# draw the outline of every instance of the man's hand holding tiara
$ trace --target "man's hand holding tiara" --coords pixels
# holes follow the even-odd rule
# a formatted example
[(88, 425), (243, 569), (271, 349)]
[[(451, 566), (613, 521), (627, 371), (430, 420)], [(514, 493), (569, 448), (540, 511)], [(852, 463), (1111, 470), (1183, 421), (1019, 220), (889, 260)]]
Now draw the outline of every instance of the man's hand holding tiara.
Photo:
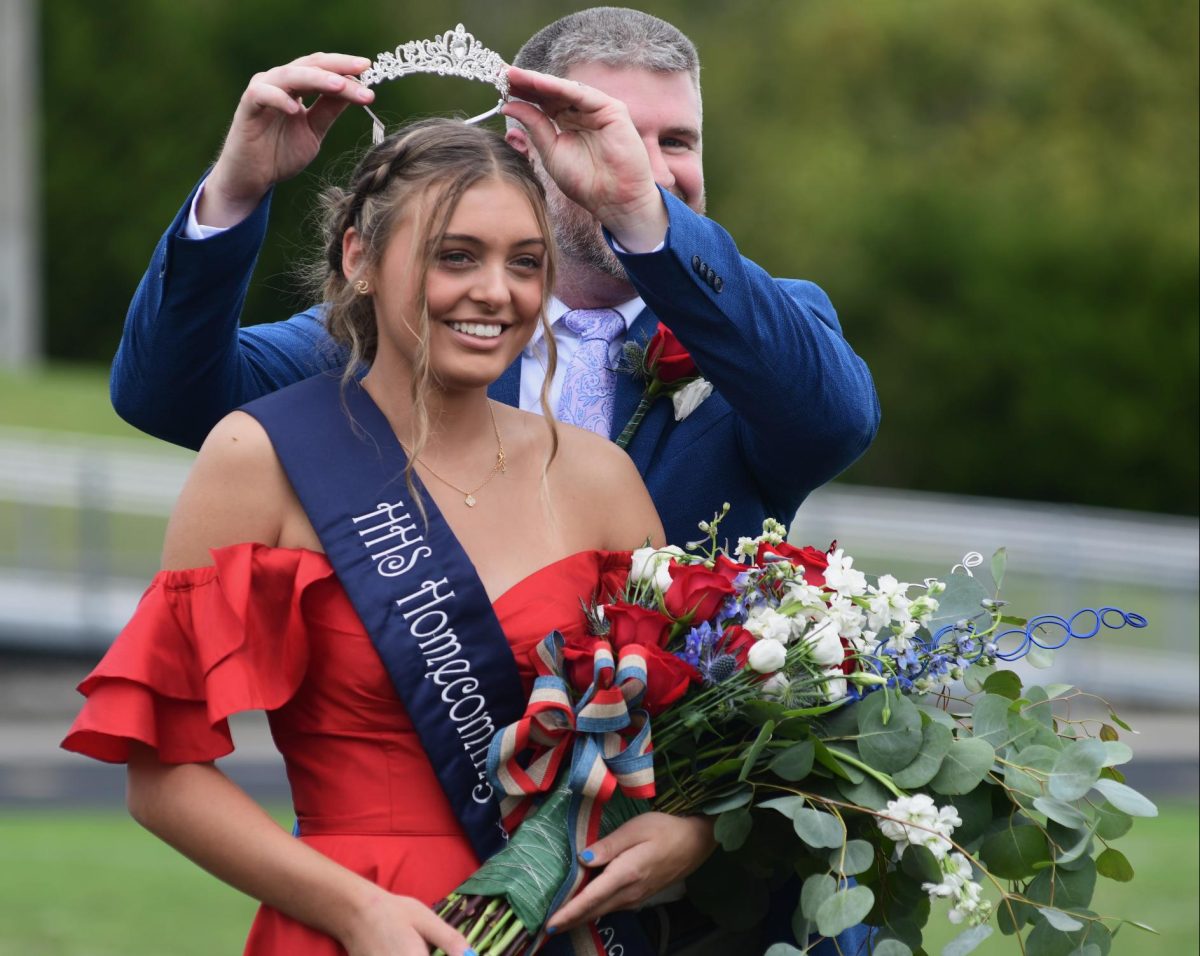
[[(272, 185), (297, 175), (317, 156), (322, 140), (335, 119), (347, 106), (370, 104), (375, 93), (352, 79), (372, 63), (365, 57), (340, 54), (314, 53), (255, 75), (243, 92), (219, 157), (207, 181), (197, 209), (198, 218), (208, 226), (230, 227), (248, 217)], [(306, 108), (303, 97), (317, 97)]]
[(508, 72), (510, 96), (514, 97), (500, 111), (523, 125), (545, 169), (564, 195), (593, 214), (628, 252), (648, 252), (662, 243), (668, 227), (668, 219), (647, 151), (624, 102), (581, 83), (511, 66)]

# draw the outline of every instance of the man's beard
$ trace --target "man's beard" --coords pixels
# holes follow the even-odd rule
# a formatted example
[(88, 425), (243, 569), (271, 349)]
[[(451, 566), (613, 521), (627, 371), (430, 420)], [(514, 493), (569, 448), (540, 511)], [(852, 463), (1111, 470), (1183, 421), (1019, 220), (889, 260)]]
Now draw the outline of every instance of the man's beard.
[(623, 266), (604, 238), (599, 222), (580, 206), (570, 200), (551, 184), (547, 197), (550, 217), (559, 254), (564, 258), (580, 264), (605, 276), (626, 283), (630, 282)]

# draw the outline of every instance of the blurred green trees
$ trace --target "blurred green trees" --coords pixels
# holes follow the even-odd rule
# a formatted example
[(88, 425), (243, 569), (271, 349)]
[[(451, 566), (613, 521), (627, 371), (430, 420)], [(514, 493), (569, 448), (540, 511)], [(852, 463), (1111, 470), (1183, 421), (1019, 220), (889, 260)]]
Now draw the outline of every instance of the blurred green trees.
[[(884, 485), (1194, 513), (1197, 509), (1198, 224), (1197, 8), (1185, 0), (1011, 0), (1005, 4), (895, 0), (717, 3), (676, 1), (643, 4), (688, 31), (703, 53), (709, 212), (733, 233), (745, 253), (777, 275), (813, 278), (831, 294), (850, 340), (874, 371), (885, 413), (879, 438), (847, 478)], [(583, 3), (465, 1), (423, 6), (361, 1), (352, 7), (273, 0), (176, 4), (170, 0), (43, 0), (43, 45), (47, 341), (54, 357), (107, 361), (115, 348), (125, 307), (157, 238), (216, 151), (237, 98), (252, 73), (317, 48), (374, 53), (463, 23), (507, 56), (538, 26)], [(277, 191), (271, 241), (263, 254), (245, 322), (281, 319), (299, 306), (287, 264), (311, 245), (305, 217), (321, 179), (368, 136), (365, 116), (349, 114), (335, 127), (318, 167)], [(487, 108), (489, 91), (472, 83), (414, 78), (382, 89), (379, 105), (394, 116)]]

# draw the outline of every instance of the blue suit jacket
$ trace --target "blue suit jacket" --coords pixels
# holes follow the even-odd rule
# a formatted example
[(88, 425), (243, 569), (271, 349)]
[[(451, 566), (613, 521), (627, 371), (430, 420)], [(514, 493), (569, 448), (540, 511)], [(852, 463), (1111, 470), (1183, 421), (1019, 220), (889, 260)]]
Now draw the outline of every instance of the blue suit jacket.
[[(840, 473), (864, 451), (876, 431), (880, 411), (869, 371), (845, 340), (829, 298), (812, 282), (773, 278), (742, 255), (725, 229), (663, 192), (671, 223), (663, 249), (650, 254), (618, 254), (647, 307), (629, 331), (635, 340), (649, 339), (660, 320), (673, 330), (714, 388), (713, 394), (682, 422), (676, 422), (669, 398), (653, 404), (628, 449), (645, 480), (672, 543), (698, 538), (697, 524), (729, 501), (733, 508), (722, 530), (729, 539), (757, 534), (768, 514), (788, 523), (808, 492)], [(185, 446), (198, 447), (210, 428), (227, 412), (271, 390), (343, 364), (344, 356), (325, 334), (319, 305), (282, 322), (237, 329), (244, 297), (267, 226), (269, 196), (248, 219), (224, 233), (198, 242), (182, 237), (191, 196), (160, 241), (131, 304), (112, 373), (111, 394), (117, 413), (143, 431)], [(642, 385), (631, 376), (620, 375), (612, 431), (618, 433), (638, 403)], [(519, 360), (491, 387), (492, 396), (515, 406), (519, 389)]]

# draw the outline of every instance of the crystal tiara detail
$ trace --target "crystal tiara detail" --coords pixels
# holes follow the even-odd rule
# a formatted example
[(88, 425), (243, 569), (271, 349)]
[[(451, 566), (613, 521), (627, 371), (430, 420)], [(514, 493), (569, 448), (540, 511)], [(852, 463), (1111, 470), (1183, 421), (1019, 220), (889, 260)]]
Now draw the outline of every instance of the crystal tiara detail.
[[(416, 73), (431, 73), (444, 76), (450, 75), (488, 83), (500, 92), (500, 100), (491, 110), (466, 120), (468, 124), (478, 123), (495, 115), (508, 98), (507, 64), (500, 55), (479, 43), (460, 23), (454, 30), (447, 31), (440, 37), (402, 43), (392, 52), (383, 52), (357, 79), (366, 87)], [(373, 142), (377, 144), (384, 138), (384, 123), (368, 108), (364, 107), (373, 120)]]

